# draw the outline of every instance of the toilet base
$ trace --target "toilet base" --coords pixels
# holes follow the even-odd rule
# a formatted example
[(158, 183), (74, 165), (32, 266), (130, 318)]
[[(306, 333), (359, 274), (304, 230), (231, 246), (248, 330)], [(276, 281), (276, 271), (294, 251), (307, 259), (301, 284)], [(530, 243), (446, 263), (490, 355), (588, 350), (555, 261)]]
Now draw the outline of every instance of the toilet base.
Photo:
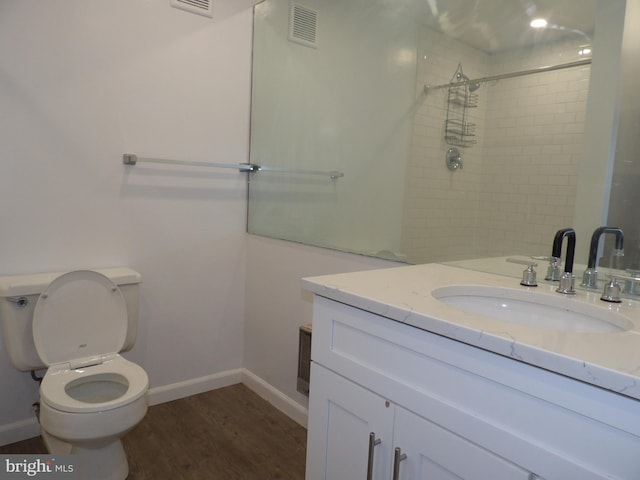
[(72, 445), (57, 438), (51, 435), (47, 432), (41, 429), (41, 436), (48, 452), (52, 454), (71, 454)]
[(100, 480), (125, 480), (129, 472), (128, 463), (125, 452), (120, 439), (102, 443), (96, 445), (92, 444), (86, 445), (73, 445), (55, 437), (43, 430), (40, 431), (47, 450), (52, 454), (70, 454), (77, 455), (77, 466), (79, 473), (79, 478), (83, 479)]

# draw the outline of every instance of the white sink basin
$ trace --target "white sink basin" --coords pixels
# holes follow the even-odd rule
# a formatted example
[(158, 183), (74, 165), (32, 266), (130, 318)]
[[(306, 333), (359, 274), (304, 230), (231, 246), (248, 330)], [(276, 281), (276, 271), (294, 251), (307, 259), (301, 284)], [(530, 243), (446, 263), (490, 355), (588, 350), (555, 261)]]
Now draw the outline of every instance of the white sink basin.
[(457, 285), (438, 288), (432, 291), (432, 296), (440, 301), (464, 311), (506, 322), (523, 324), (536, 327), (563, 331), (593, 333), (606, 333), (627, 331), (634, 326), (628, 318), (610, 309), (617, 307), (610, 305), (600, 306), (577, 301), (572, 297), (567, 297), (560, 294), (554, 295), (524, 290), (474, 285)]

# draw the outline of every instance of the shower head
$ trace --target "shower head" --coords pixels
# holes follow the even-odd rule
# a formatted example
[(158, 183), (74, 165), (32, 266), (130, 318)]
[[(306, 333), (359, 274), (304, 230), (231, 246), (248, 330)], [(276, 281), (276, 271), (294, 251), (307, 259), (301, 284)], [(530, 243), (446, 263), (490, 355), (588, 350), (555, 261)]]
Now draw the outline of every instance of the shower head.
[(480, 84), (481, 83), (472, 81), (470, 78), (463, 73), (459, 71), (456, 75), (456, 79), (459, 81), (464, 81), (468, 87), (469, 91), (470, 92), (474, 92), (480, 88)]

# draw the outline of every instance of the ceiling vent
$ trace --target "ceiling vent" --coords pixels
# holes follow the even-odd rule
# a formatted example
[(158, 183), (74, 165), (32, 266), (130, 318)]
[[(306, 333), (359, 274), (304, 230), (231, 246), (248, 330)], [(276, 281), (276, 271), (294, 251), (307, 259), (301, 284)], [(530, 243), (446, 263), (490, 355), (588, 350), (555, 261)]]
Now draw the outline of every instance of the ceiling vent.
[(294, 3), (291, 4), (289, 27), (289, 40), (313, 48), (317, 48), (317, 12), (307, 7)]
[(211, 18), (213, 17), (213, 0), (171, 0), (171, 6), (177, 8), (188, 11), (193, 13)]

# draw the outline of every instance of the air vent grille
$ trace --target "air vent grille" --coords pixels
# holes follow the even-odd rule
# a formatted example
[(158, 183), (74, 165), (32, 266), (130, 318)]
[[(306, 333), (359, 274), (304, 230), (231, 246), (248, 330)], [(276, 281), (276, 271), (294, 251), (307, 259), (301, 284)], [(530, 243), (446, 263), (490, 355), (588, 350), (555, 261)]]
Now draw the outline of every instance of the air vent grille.
[(292, 2), (290, 14), (289, 40), (306, 46), (316, 48), (317, 46), (317, 12), (307, 7)]
[(171, 6), (194, 13), (200, 15), (206, 16), (212, 18), (213, 16), (213, 0), (171, 0)]

